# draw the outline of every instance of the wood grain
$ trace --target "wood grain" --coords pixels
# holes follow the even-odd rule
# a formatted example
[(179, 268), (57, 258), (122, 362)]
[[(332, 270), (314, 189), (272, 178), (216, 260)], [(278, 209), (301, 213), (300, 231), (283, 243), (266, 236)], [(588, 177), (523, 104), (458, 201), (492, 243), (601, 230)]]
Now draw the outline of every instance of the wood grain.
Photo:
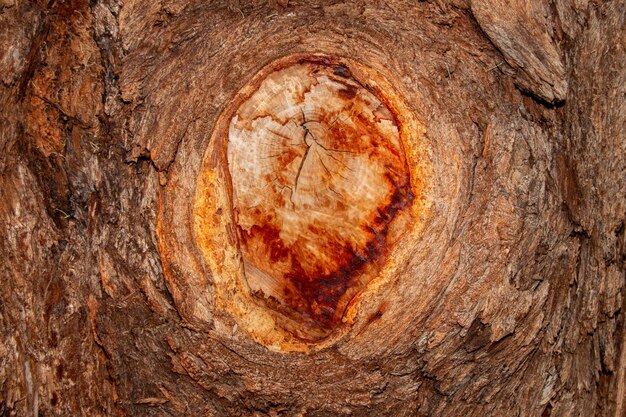
[[(179, 1), (111, 0), (54, 2), (1, 0), (0, 11), (0, 415), (419, 416), (623, 416), (625, 384), (624, 317), (626, 186), (625, 1), (452, 0), (448, 1)], [(378, 209), (387, 207), (395, 189), (403, 190), (404, 207), (390, 217), (382, 251), (364, 264), (345, 299), (316, 310), (310, 297), (284, 298), (291, 261), (271, 268), (266, 243), (248, 231), (265, 220), (289, 241), (287, 230), (310, 241), (314, 249), (302, 253), (290, 246), (290, 259), (308, 259), (311, 283), (324, 274), (315, 269), (330, 259), (329, 275), (351, 250), (360, 255), (373, 233), (359, 226), (376, 224)], [(290, 121), (279, 132), (295, 144), (291, 153), (262, 170), (258, 158), (274, 155), (257, 140), (276, 124), (246, 125), (261, 113), (254, 94), (271, 103), (272, 95), (261, 84), (275, 74), (283, 83), (319, 84), (321, 98), (306, 97), (293, 107), (280, 100), (270, 106), (271, 115), (284, 108)], [(344, 149), (323, 117), (337, 103), (356, 101), (366, 122), (349, 146), (359, 154), (336, 158), (359, 173), (343, 180), (327, 149)], [(324, 56), (341, 61), (350, 72), (331, 66), (288, 61), (295, 56)], [(336, 212), (332, 221), (305, 215), (312, 208)], [(279, 187), (262, 175), (279, 172), (283, 199), (278, 202)], [(377, 100), (385, 105), (379, 109), (384, 125), (371, 122)], [(242, 266), (246, 261), (267, 275), (252, 276)], [(267, 219), (245, 208), (259, 202)], [(316, 69), (338, 85), (309, 75)], [(310, 158), (318, 151), (328, 168)], [(395, 184), (383, 180), (393, 167)], [(375, 184), (370, 191), (347, 184)], [(340, 211), (341, 204), (362, 209)], [(312, 224), (321, 231), (303, 233)]]

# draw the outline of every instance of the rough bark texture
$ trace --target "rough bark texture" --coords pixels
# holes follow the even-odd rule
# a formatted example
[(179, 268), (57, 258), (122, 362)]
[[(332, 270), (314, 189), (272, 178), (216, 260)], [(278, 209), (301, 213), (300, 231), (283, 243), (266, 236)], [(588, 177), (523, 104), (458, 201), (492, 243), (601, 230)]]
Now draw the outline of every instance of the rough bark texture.
[[(626, 416), (624, 302), (626, 242), (626, 3), (622, 0), (465, 0), (422, 2), (378, 1), (339, 2), (261, 1), (45, 1), (0, 0), (0, 24), (0, 415), (51, 415), (486, 416)], [(394, 273), (361, 294), (349, 328), (330, 344), (292, 353), (259, 343), (215, 299), (216, 283), (196, 241), (193, 206), (202, 162), (220, 113), (250, 79), (272, 61), (293, 53), (319, 53), (350, 58), (383, 72), (418, 123), (411, 143), (424, 149), (430, 173), (421, 228), (390, 255), (403, 261)]]

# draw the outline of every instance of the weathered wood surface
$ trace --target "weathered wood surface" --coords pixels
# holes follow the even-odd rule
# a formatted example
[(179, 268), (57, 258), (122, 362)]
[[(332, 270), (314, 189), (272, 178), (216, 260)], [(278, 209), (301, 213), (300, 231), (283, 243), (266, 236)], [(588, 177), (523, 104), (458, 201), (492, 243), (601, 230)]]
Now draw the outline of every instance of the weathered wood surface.
[[(287, 1), (254, 2), (42, 1), (0, 0), (0, 415), (141, 415), (398, 416), (421, 415), (620, 416), (626, 413), (624, 326), (626, 183), (626, 2), (500, 0), (311, 2)], [(214, 283), (193, 236), (193, 203), (199, 170), (220, 112), (259, 70), (285, 54), (318, 52), (352, 58), (383, 72), (420, 123), (419, 142), (429, 154), (429, 210), (418, 233), (394, 253), (406, 258), (397, 273), (363, 295), (349, 331), (324, 349), (286, 353), (260, 345), (214, 302)]]

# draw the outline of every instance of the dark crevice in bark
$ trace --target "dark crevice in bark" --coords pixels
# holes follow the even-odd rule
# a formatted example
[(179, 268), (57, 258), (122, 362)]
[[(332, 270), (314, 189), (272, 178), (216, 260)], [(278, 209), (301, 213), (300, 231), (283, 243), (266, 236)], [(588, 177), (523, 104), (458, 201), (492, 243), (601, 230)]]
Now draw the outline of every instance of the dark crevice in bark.
[(30, 50), (26, 59), (26, 64), (18, 82), (18, 98), (21, 102), (25, 96), (28, 86), (28, 84), (32, 78), (37, 68), (42, 63), (41, 51), (42, 47), (45, 42), (50, 30), (50, 23), (45, 11), (41, 11), (40, 13), (38, 25), (32, 40)]

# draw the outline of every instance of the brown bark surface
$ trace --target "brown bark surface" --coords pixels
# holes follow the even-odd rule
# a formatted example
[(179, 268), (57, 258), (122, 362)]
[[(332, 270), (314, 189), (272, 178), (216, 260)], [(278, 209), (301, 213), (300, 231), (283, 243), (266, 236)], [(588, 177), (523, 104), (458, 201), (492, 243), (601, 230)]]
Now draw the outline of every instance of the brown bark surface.
[[(0, 0), (0, 415), (419, 416), (626, 416), (626, 359), (624, 319), (626, 268), (626, 2), (619, 0), (293, 1), (47, 1)], [(272, 64), (289, 56), (325, 56), (333, 62), (316, 103), (282, 109), (280, 101), (271, 109), (288, 115), (282, 134), (296, 142), (293, 155), (269, 169), (283, 174), (259, 202), (248, 186), (260, 174), (235, 138), (276, 128), (251, 124), (261, 106), (246, 107), (250, 83)], [(341, 130), (320, 115), (332, 112), (332, 99), (354, 103), (361, 89), (360, 127), (343, 117)], [(305, 235), (309, 250), (293, 244), (289, 253), (273, 260), (264, 246), (278, 235), (287, 243)], [(353, 145), (362, 156), (334, 155), (332, 145), (366, 131), (370, 140)], [(403, 209), (386, 213), (399, 178), (408, 178)], [(351, 255), (363, 262), (349, 285), (336, 278)], [(270, 239), (243, 233), (264, 221), (276, 229)], [(307, 210), (333, 206), (338, 216), (300, 217)], [(306, 281), (296, 281), (287, 258), (306, 265)], [(238, 214), (250, 201), (264, 205), (262, 211)], [(242, 117), (226, 138), (233, 108)], [(328, 293), (315, 292), (321, 276), (329, 279)], [(258, 155), (275, 155), (258, 142)], [(367, 211), (348, 210), (367, 201)], [(285, 294), (301, 290), (296, 302)]]

